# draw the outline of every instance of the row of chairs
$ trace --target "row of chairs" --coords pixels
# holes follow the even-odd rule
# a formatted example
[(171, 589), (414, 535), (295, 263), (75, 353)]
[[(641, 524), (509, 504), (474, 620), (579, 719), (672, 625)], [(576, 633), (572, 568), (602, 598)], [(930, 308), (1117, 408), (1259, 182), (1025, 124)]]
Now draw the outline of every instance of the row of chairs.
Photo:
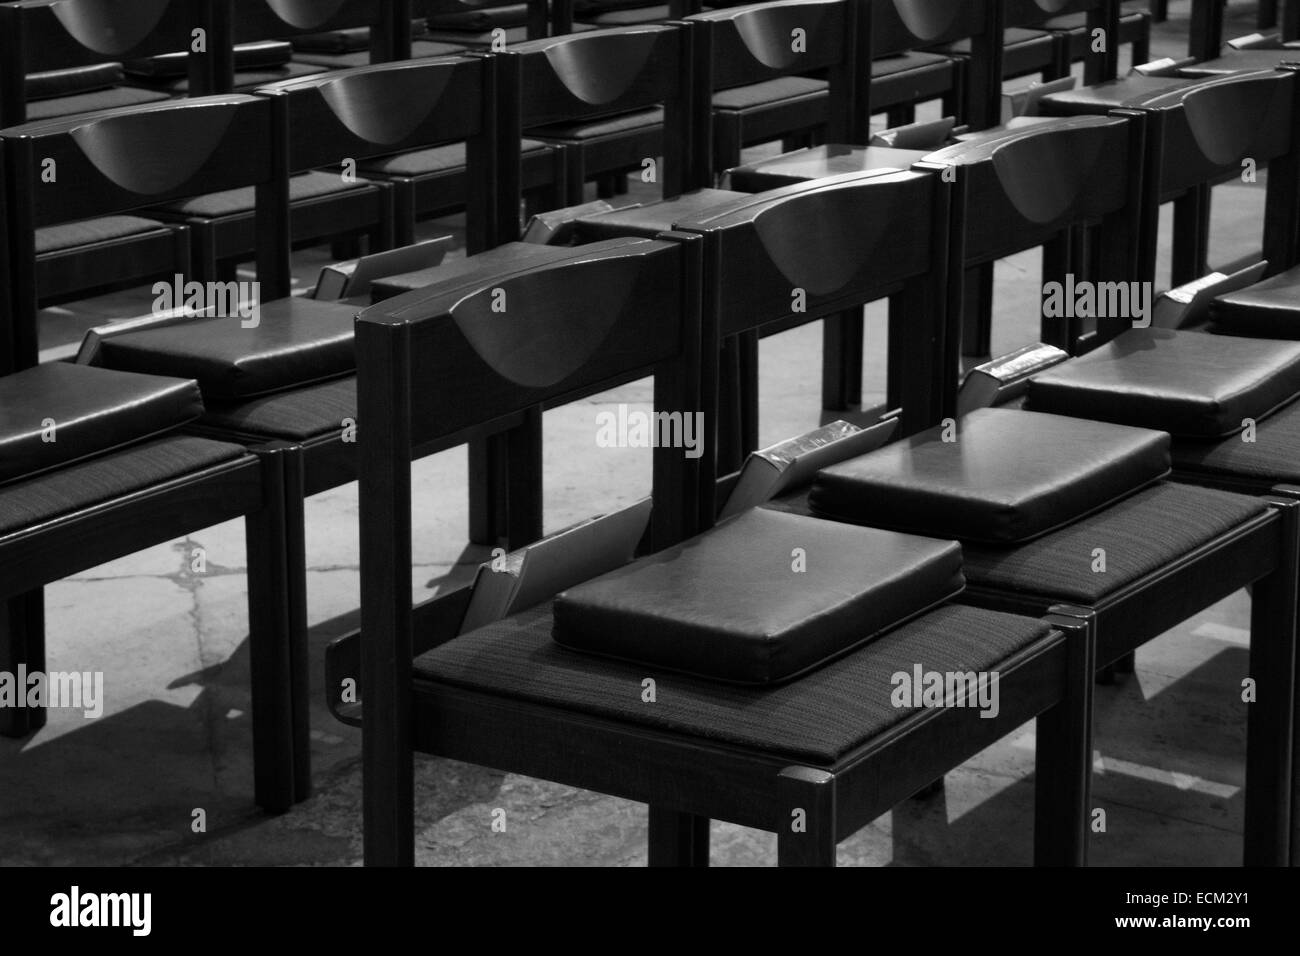
[[(19, 518), (3, 539), (6, 565), (22, 570), (7, 587), (8, 663), (41, 660), (39, 592), (32, 589), (75, 569), (241, 512), (250, 516), (250, 555), (255, 544), (274, 571), (249, 589), (259, 623), (254, 642), (259, 803), (281, 809), (307, 792), (302, 495), (350, 480), (357, 473), (347, 420), (392, 422), (394, 429), (419, 405), (421, 415), (436, 413), (398, 461), (474, 437), (484, 451), (474, 483), (505, 507), (504, 526), (516, 544), (540, 536), (540, 433), (535, 426), (545, 405), (595, 384), (644, 372), (647, 362), (668, 361), (660, 347), (628, 356), (643, 326), (624, 346), (589, 348), (612, 364), (575, 381), (573, 363), (587, 348), (555, 352), (555, 342), (585, 342), (577, 330), (513, 352), (524, 327), (544, 328), (541, 316), (615, 315), (621, 302), (645, 324), (654, 316), (699, 314), (702, 332), (682, 334), (681, 348), (698, 356), (697, 368), (672, 372), (672, 388), (701, 392), (664, 408), (708, 409), (712, 448), (722, 448), (733, 421), (720, 357), (764, 330), (832, 316), (882, 296), (894, 296), (893, 391), (904, 411), (906, 434), (925, 429), (952, 411), (956, 400), (955, 304), (965, 301), (954, 264), (997, 255), (992, 243), (1015, 233), (1015, 241), (1071, 243), (1057, 246), (1056, 269), (1083, 261), (1084, 234), (1096, 245), (1094, 276), (1133, 276), (1142, 238), (1151, 241), (1149, 210), (1161, 194), (1146, 175), (1150, 109), (1127, 107), (1108, 119), (1077, 119), (998, 131), (831, 185), (789, 187), (751, 198), (718, 190), (688, 194), (692, 216), (670, 203), (580, 223), (578, 233), (672, 231), (673, 239), (705, 256), (701, 270), (680, 261), (694, 254), (635, 246), (658, 266), (638, 278), (621, 252), (610, 255), (609, 290), (596, 307), (569, 312), (543, 289), (580, 288), (586, 294), (607, 286), (602, 282), (574, 282), (607, 247), (568, 251), (514, 244), (483, 252), (453, 272), (459, 295), (485, 270), (500, 280), (509, 302), (534, 302), (482, 338), (443, 340), (447, 324), (426, 322), (410, 334), (452, 381), (468, 379), (455, 398), (423, 397), (370, 416), (355, 396), (350, 307), (285, 298), (289, 229), (286, 173), (297, 127), (283, 120), (296, 102), (325, 101), (334, 125), (317, 131), (322, 143), (416, 143), (427, 131), (401, 126), (387, 108), (412, 98), (412, 90), (440, 90), (468, 126), (497, 81), (519, 82), (531, 65), (553, 69), (555, 83), (577, 101), (571, 84), (600, 77), (599, 66), (619, 56), (582, 52), (679, 49), (695, 31), (670, 26), (568, 36), (493, 58), (427, 60), (350, 71), (262, 97), (223, 95), (40, 124), (4, 134), (10, 202), (39, 210), (23, 220), (15, 240), (29, 242), (34, 225), (186, 196), (187, 190), (256, 186), (265, 333), (225, 320), (123, 336), (103, 356), (109, 368), (43, 365), (3, 379), (26, 418), (57, 407), (73, 392), (91, 407), (52, 416), (92, 426), (59, 446), (57, 462), (29, 429), (16, 445), (27, 453), (4, 492)], [(1272, 159), (1270, 189), (1285, 180), (1294, 140), (1294, 75), (1286, 71), (1188, 83), (1165, 125), (1172, 130), (1216, 119), (1214, 146), (1193, 173), (1213, 179), (1247, 154)], [(720, 462), (705, 460), (701, 473), (669, 482), (665, 543), (713, 522)], [(518, 235), (518, 186), (511, 193), (483, 188), (484, 228), (499, 229), (496, 241)], [(712, 51), (746, 31), (764, 12), (724, 11), (697, 19)], [(194, 168), (141, 164), (153, 145), (183, 141), (198, 148)], [(172, 387), (164, 397), (133, 376), (180, 376), (199, 386), (178, 404)], [(1265, 102), (1258, 129), (1226, 122), (1235, 103)], [(791, 283), (780, 277), (798, 274), (812, 304), (805, 313), (790, 314)], [(249, 485), (238, 495), (214, 494), (237, 464)], [(83, 539), (97, 543), (70, 556), (46, 553), (58, 541)], [(584, 118), (623, 108), (635, 95), (582, 107)], [(381, 295), (429, 284), (429, 274), (394, 280)], [(1274, 244), (1283, 266), (1296, 239), (1283, 228)], [(485, 145), (497, 126), (452, 135)], [(55, 182), (37, 186), (47, 157), (60, 172)], [(761, 5), (770, 17), (786, 17), (799, 4)], [(502, 161), (501, 181), (517, 183), (515, 160)], [(491, 331), (493, 319), (468, 304), (476, 324)], [(668, 822), (694, 833), (699, 826), (678, 813)], [(684, 298), (666, 304), (655, 290), (676, 288)], [(146, 397), (164, 414), (150, 418), (138, 413)], [(1108, 648), (1147, 638), (1125, 630)], [(957, 166), (955, 203), (944, 171)], [(807, 4), (806, 12), (834, 11), (835, 4)], [(545, 85), (520, 84), (542, 101)], [(376, 531), (400, 548), (403, 535)], [(1281, 813), (1274, 801), (1251, 813)], [(827, 226), (812, 243), (808, 224)], [(522, 140), (512, 119), (507, 143)], [(993, 203), (1006, 213), (980, 219)], [(588, 334), (604, 335), (612, 326), (594, 325)]]

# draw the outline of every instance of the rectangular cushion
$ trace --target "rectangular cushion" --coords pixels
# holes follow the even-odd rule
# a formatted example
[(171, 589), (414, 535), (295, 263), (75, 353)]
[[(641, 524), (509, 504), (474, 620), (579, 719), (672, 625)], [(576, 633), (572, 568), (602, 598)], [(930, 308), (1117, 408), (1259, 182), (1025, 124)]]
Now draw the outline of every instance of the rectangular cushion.
[(1300, 265), (1250, 287), (1215, 298), (1210, 307), (1210, 316), (1217, 331), (1253, 336), (1300, 339)]
[[(269, 40), (236, 45), (233, 49), (235, 71), (250, 71), (282, 66), (291, 59), (293, 47), (288, 41)], [(178, 52), (128, 61), (125, 65), (126, 72), (133, 75), (156, 79), (179, 78), (188, 74), (188, 52)]]
[(1068, 524), (1163, 477), (1169, 470), (1169, 436), (1161, 432), (1006, 409), (979, 409), (959, 420), (953, 433), (942, 425), (858, 458), (821, 470), (811, 489), (808, 503), (815, 513), (838, 520), (966, 541), (1002, 544), (1022, 542)]
[(788, 679), (828, 661), (958, 593), (963, 586), (960, 546), (953, 542), (934, 541), (755, 508), (693, 539), (563, 592), (554, 603), (554, 640), (565, 647), (731, 682), (759, 685)]
[(1090, 353), (1035, 377), (1029, 384), (1025, 408), (1167, 431), (1179, 437), (1200, 438), (1224, 437), (1242, 429), (1244, 419), (1260, 420), (1300, 392), (1300, 342), (1263, 340), (1162, 329), (1131, 329)]
[(343, 375), (355, 369), (354, 328), (355, 307), (291, 297), (262, 304), (258, 326), (246, 329), (238, 316), (197, 318), (193, 321), (106, 338), (101, 345), (100, 362), (110, 368), (158, 374), (171, 374), (196, 379), (206, 399), (229, 400), (254, 396)]
[(196, 382), (58, 362), (41, 365), (0, 377), (0, 483), (26, 477), (127, 444), (173, 428), (198, 417), (204, 409)]
[(25, 79), (25, 91), (27, 100), (37, 100), (82, 94), (110, 88), (123, 82), (123, 65), (115, 62), (104, 63), (28, 74)]

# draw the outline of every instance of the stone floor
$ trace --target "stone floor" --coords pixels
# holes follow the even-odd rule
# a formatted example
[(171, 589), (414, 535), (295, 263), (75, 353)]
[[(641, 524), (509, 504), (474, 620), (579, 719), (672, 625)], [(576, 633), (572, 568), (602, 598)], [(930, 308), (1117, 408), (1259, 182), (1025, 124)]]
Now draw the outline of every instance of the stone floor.
[[(357, 486), (349, 485), (312, 498), (307, 505), (315, 795), (283, 817), (268, 817), (252, 806), (244, 543), (239, 523), (224, 524), (74, 576), (47, 588), (49, 668), (104, 671), (106, 706), (98, 720), (55, 710), (46, 729), (27, 740), (0, 740), (0, 864), (356, 864), (361, 852), (359, 732), (334, 722), (323, 707), (322, 656), (327, 642), (357, 625)], [(1239, 593), (1140, 650), (1134, 675), (1098, 690), (1094, 806), (1106, 809), (1108, 830), (1091, 838), (1095, 864), (1237, 864), (1240, 850), (1245, 710), (1238, 691), (1247, 667), (1248, 598)], [(431, 865), (637, 865), (645, 863), (646, 810), (626, 801), (452, 762), (417, 760), (417, 861)], [(841, 864), (1025, 864), (1030, 863), (1034, 727), (1031, 722), (947, 776), (944, 793), (902, 804), (840, 846)], [(596, 469), (596, 414), (605, 407), (649, 400), (647, 384), (638, 383), (546, 415), (546, 523), (549, 530), (640, 497), (649, 491), (648, 454), (603, 449)], [(466, 546), (465, 455), (455, 450), (415, 466), (415, 592), (418, 601), (464, 581), (484, 554)], [(813, 326), (764, 341), (761, 358), (763, 441), (775, 441), (818, 424), (819, 331)], [(1026, 254), (999, 265), (994, 349), (1001, 353), (1036, 337), (1033, 296), (1038, 256)], [(1216, 194), (1214, 261), (1236, 258), (1259, 233), (1263, 186), (1235, 185)], [(51, 312), (46, 328), (48, 355), (60, 354), (87, 326), (145, 310), (147, 295), (118, 295)], [(730, 865), (771, 865), (776, 857), (772, 835), (714, 823), (713, 861)], [(883, 323), (873, 310), (867, 343), (867, 401), (881, 398)], [(1153, 57), (1185, 50), (1187, 3), (1175, 1), (1170, 22), (1157, 29)], [(322, 256), (301, 259), (299, 280), (309, 284)], [(496, 809), (505, 809), (505, 833), (491, 828)], [(206, 569), (192, 571), (197, 548), (204, 549)], [(1253, 32), (1244, 16), (1227, 35)], [(201, 808), (207, 832), (195, 833), (192, 823)]]

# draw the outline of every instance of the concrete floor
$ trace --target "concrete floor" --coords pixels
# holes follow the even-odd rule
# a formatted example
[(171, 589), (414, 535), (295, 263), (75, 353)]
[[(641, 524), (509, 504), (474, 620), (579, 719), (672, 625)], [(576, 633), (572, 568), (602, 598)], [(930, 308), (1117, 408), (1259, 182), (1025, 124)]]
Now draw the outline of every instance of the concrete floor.
[[(56, 709), (46, 729), (28, 740), (0, 740), (0, 864), (356, 864), (360, 858), (360, 732), (332, 721), (321, 701), (324, 645), (357, 625), (358, 587), (355, 484), (314, 497), (307, 503), (315, 795), (288, 814), (269, 818), (252, 805), (245, 566), (242, 526), (225, 524), (85, 572), (46, 588), (50, 668), (104, 671), (106, 710), (98, 720)], [(1097, 690), (1094, 806), (1106, 809), (1108, 830), (1091, 838), (1094, 864), (1235, 865), (1240, 859), (1245, 711), (1238, 692), (1247, 667), (1248, 599), (1239, 593), (1140, 650), (1135, 675)], [(646, 811), (639, 805), (550, 783), (447, 761), (417, 758), (417, 860), (428, 865), (637, 865), (645, 863)], [(1030, 723), (948, 775), (944, 793), (904, 803), (840, 846), (840, 864), (1028, 864), (1031, 860), (1034, 727)], [(636, 499), (649, 491), (649, 456), (639, 450), (602, 449), (596, 463), (596, 414), (606, 407), (649, 400), (647, 383), (638, 383), (546, 415), (546, 523), (548, 530)], [(485, 554), (466, 545), (465, 454), (455, 451), (416, 463), (413, 584), (418, 601), (464, 581)], [(762, 353), (762, 440), (776, 441), (817, 424), (820, 332), (813, 326), (764, 341)], [(1036, 337), (1037, 255), (1025, 255), (999, 265), (994, 348), (999, 354)], [(1259, 235), (1263, 186), (1222, 187), (1217, 194), (1214, 262), (1237, 257)], [(124, 295), (56, 311), (46, 329), (50, 355), (104, 316), (132, 315), (148, 297)], [(712, 861), (727, 865), (771, 865), (775, 859), (774, 836), (715, 822)], [(875, 312), (867, 337), (867, 401), (881, 399), (883, 324)], [(1153, 57), (1185, 50), (1187, 3), (1174, 2), (1171, 22), (1158, 28)], [(302, 258), (299, 278), (309, 283), (322, 256)], [(206, 571), (190, 571), (196, 547), (206, 554)], [(506, 832), (491, 828), (496, 809), (506, 810)], [(1227, 32), (1230, 37), (1253, 31), (1244, 17)], [(194, 833), (195, 811), (202, 809), (207, 831)]]

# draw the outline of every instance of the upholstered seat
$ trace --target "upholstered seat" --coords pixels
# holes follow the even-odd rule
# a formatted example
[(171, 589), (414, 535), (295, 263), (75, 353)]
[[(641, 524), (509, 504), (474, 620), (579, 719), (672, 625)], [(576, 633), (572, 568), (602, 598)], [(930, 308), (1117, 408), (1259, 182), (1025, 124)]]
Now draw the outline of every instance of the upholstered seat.
[(677, 223), (694, 217), (729, 201), (746, 198), (746, 194), (729, 190), (699, 189), (673, 199), (620, 209), (605, 214), (577, 220), (575, 227), (578, 236), (583, 242), (634, 235), (652, 238), (660, 232), (672, 229)]
[(209, 400), (200, 424), (229, 433), (265, 439), (280, 438), (297, 441), (303, 441), (339, 430), (348, 418), (355, 420), (357, 412), (356, 379), (354, 375), (313, 385), (240, 401)]
[(1267, 484), (1300, 484), (1300, 403), (1293, 403), (1257, 423), (1253, 441), (1244, 441), (1242, 435), (1234, 435), (1218, 441), (1176, 440), (1171, 449), (1172, 460), (1176, 471), (1217, 484), (1239, 486), (1244, 478)]
[(35, 244), (37, 256), (152, 232), (167, 231), (167, 227), (156, 221), (134, 216), (110, 216), (88, 220), (84, 220), (36, 229)]
[[(322, 66), (331, 69), (341, 69), (368, 65), (372, 60), (368, 49), (334, 52), (319, 50), (296, 50), (293, 56), (293, 62)], [(460, 44), (422, 40), (413, 40), (411, 54), (411, 59), (456, 54), (464, 51), (465, 47)]]
[(1194, 87), (1201, 80), (1179, 77), (1149, 77), (1135, 74), (1123, 78), (1050, 94), (1040, 100), (1040, 109), (1044, 114), (1059, 115), (1092, 115), (1127, 106), (1140, 106), (1163, 95)]
[(161, 484), (246, 455), (248, 450), (243, 446), (185, 435), (174, 435), (151, 440), (32, 478), (0, 486), (0, 536), (23, 529)]
[(741, 110), (758, 107), (801, 96), (828, 93), (827, 81), (800, 76), (783, 76), (768, 81), (740, 86), (714, 93), (713, 108), (719, 110)]
[(84, 113), (161, 101), (171, 98), (171, 94), (163, 91), (125, 86), (119, 86), (87, 92), (29, 101), (26, 106), (26, 119), (30, 122)]
[[(195, 197), (166, 207), (170, 212), (200, 218), (212, 218), (253, 213), (255, 206), (255, 188), (245, 187)], [(339, 174), (316, 171), (311, 171), (290, 177), (290, 202), (298, 202), (344, 192), (370, 185), (363, 180), (345, 182)]]
[[(666, 4), (656, 6), (636, 6), (579, 15), (580, 21), (602, 27), (627, 26), (666, 21), (671, 17), (670, 9)], [(636, 0), (637, 4), (643, 0)]]
[(1215, 58), (1178, 67), (1179, 75), (1187, 77), (1201, 77), (1218, 76), (1240, 72), (1274, 69), (1284, 62), (1294, 61), (1300, 52), (1294, 49), (1266, 49), (1224, 50), (1222, 54)]
[(727, 185), (741, 192), (754, 193), (826, 177), (875, 169), (907, 169), (927, 155), (925, 150), (908, 150), (877, 146), (862, 147), (833, 144), (800, 149), (766, 160), (727, 170)]
[(131, 332), (105, 339), (101, 345), (100, 362), (107, 367), (144, 373), (177, 375), (197, 380), (206, 399), (237, 400), (338, 377), (355, 370), (354, 326), (355, 306), (291, 297), (260, 304), (256, 325), (238, 315), (200, 318), (190, 322)]
[[(453, 143), (441, 146), (383, 157), (361, 163), (358, 168), (363, 172), (396, 177), (412, 177), (464, 169), (466, 162), (466, 147), (464, 143)], [(536, 154), (548, 149), (548, 145), (537, 140), (524, 138), (521, 143), (522, 155)]]
[[(892, 674), (911, 671), (919, 661), (928, 670), (943, 672), (989, 671), (1052, 632), (1042, 621), (959, 606), (942, 607), (801, 678), (775, 687), (742, 687), (646, 669), (646, 665), (623, 664), (564, 649), (551, 639), (551, 604), (544, 605), (459, 637), (414, 659), (417, 705), (422, 694), (437, 698), (440, 686), (452, 686), (545, 705), (717, 743), (757, 748), (790, 760), (828, 764), (904, 719), (911, 711), (891, 703)], [(657, 681), (656, 704), (647, 706), (641, 699), (642, 682), (650, 675)]]
[(530, 131), (533, 135), (549, 139), (584, 141), (604, 136), (643, 130), (648, 131), (663, 125), (664, 115), (662, 108), (651, 108), (617, 115), (612, 117), (591, 122), (553, 125), (535, 128)]
[(1217, 297), (1210, 306), (1210, 316), (1217, 330), (1243, 335), (1284, 338), (1300, 338), (1300, 267), (1295, 267), (1252, 286)]

